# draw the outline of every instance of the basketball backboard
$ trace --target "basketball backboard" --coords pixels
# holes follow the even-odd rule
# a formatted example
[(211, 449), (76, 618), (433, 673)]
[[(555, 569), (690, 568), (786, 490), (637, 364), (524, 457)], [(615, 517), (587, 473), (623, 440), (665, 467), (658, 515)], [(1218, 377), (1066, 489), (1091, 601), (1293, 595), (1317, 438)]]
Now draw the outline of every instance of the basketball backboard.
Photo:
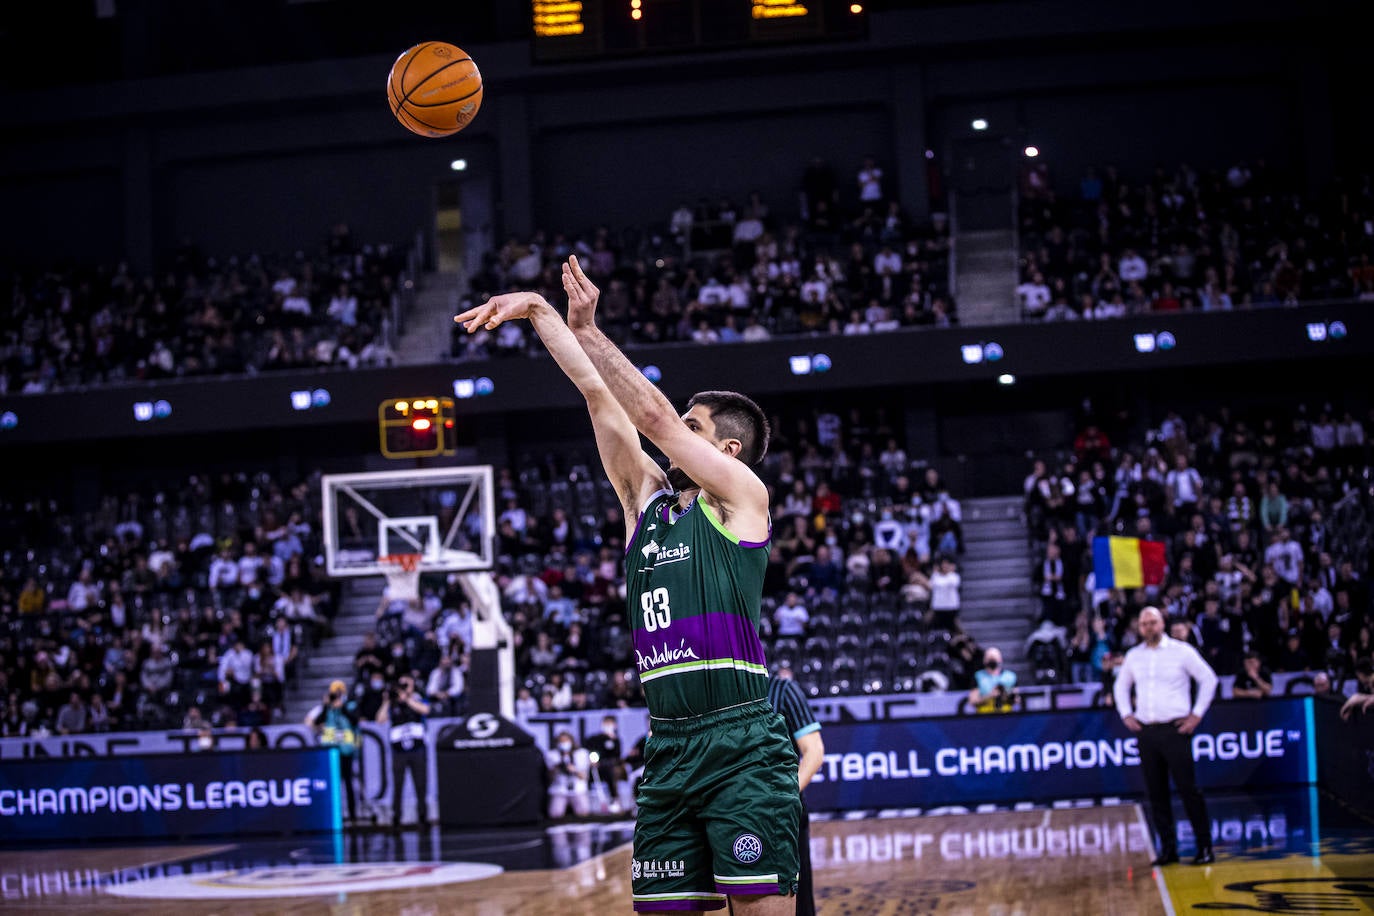
[(489, 465), (325, 475), (322, 480), (323, 534), (327, 571), (330, 576), (383, 575), (388, 567), (378, 558), (395, 554), (420, 554), (420, 570), (428, 572), (466, 572), (488, 570), (494, 565), (495, 534), (492, 469)]

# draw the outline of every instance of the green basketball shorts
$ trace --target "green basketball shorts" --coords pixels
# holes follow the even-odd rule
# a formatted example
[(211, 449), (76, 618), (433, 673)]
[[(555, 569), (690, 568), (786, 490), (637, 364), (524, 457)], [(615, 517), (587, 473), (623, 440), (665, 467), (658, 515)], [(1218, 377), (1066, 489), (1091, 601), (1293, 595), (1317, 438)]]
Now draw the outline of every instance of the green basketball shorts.
[(651, 719), (645, 750), (645, 767), (637, 792), (638, 813), (632, 863), (633, 906), (636, 911), (724, 909), (727, 895), (795, 895), (798, 870), (797, 838), (802, 808), (798, 784), (797, 754), (780, 716), (763, 700), (685, 720)]

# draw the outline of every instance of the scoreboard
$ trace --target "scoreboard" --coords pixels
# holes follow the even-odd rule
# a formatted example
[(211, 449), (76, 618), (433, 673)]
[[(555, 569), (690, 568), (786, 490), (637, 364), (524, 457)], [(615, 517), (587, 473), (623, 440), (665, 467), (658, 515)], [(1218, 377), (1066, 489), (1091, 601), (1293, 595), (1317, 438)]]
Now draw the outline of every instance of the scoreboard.
[(807, 41), (858, 39), (867, 37), (867, 4), (858, 0), (531, 0), (533, 55), (535, 62), (559, 62), (652, 53), (699, 51)]

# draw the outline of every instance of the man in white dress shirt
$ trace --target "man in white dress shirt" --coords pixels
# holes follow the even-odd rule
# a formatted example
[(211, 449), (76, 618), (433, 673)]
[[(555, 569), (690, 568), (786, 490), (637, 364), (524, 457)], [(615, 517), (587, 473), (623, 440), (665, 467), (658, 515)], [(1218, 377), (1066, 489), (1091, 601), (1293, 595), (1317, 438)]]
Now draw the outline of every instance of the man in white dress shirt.
[[(1192, 864), (1209, 864), (1214, 861), (1209, 818), (1204, 798), (1196, 783), (1190, 737), (1214, 699), (1218, 678), (1193, 646), (1165, 635), (1165, 619), (1159, 608), (1145, 607), (1139, 615), (1138, 628), (1142, 641), (1127, 652), (1114, 684), (1115, 705), (1127, 728), (1138, 735), (1139, 754), (1153, 826), (1158, 836), (1158, 855), (1152, 864), (1162, 866), (1178, 862), (1176, 825), (1169, 790), (1170, 775), (1181, 797), (1196, 838), (1197, 852)], [(1192, 682), (1197, 682), (1196, 700), (1192, 695)]]

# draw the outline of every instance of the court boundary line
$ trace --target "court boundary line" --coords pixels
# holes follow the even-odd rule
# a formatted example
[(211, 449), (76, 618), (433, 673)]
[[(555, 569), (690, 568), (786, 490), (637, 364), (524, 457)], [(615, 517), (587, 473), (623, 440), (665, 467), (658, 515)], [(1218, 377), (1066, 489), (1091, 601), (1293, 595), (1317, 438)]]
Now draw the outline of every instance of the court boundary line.
[[(1167, 916), (1176, 916), (1162, 867), (1151, 866), (1155, 884), (1160, 894), (1162, 905)], [(1136, 816), (1144, 831), (1147, 842), (1147, 849), (1153, 851), (1152, 833), (1141, 804), (1135, 802)]]

